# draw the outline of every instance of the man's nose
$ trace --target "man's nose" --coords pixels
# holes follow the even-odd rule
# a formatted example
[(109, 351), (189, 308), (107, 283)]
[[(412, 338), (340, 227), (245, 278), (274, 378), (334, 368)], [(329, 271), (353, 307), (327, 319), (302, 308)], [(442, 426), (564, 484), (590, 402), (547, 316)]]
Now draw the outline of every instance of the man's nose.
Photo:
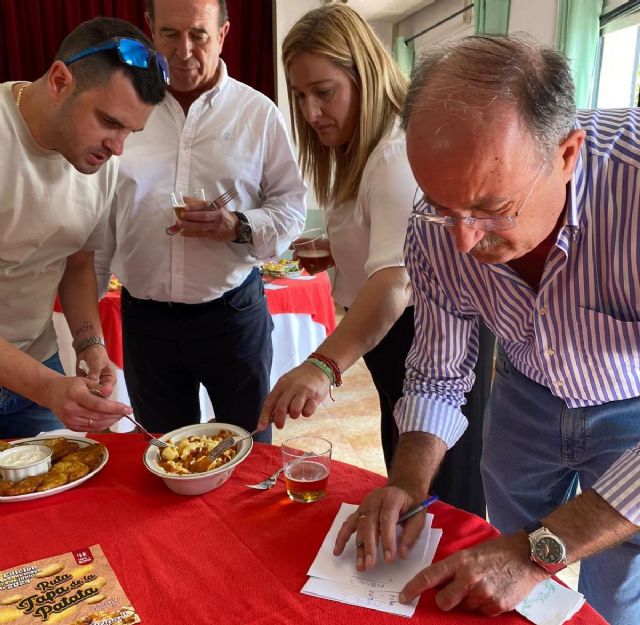
[(124, 144), (126, 135), (122, 135), (118, 134), (108, 138), (103, 141), (103, 146), (112, 154), (116, 156), (122, 155), (124, 148)]
[(192, 49), (193, 45), (188, 33), (181, 33), (178, 45), (177, 52), (178, 57), (182, 60), (186, 60), (190, 58), (192, 54)]
[(482, 239), (485, 233), (481, 230), (472, 227), (461, 221), (457, 221), (453, 228), (453, 232), (457, 250), (462, 253), (469, 253), (472, 248)]

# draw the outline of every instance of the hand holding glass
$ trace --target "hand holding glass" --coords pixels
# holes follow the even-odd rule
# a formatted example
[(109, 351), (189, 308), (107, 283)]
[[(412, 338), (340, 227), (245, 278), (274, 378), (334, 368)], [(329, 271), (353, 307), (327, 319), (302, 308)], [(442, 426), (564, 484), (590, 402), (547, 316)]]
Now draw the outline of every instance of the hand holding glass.
[(335, 264), (331, 255), (330, 247), (328, 237), (322, 228), (316, 228), (304, 232), (296, 239), (292, 243), (290, 248), (294, 250), (293, 259), (299, 261), (299, 265), (311, 275), (318, 273), (327, 269)]
[[(179, 220), (183, 218), (186, 207), (187, 208), (188, 204), (180, 191), (175, 191), (170, 193), (171, 205), (174, 211), (175, 215)], [(206, 194), (204, 188), (200, 187), (190, 192), (190, 197), (198, 201), (206, 201)], [(182, 230), (175, 224), (165, 229), (166, 233), (172, 236), (179, 233)]]
[(283, 442), (281, 448), (286, 488), (289, 498), (295, 501), (303, 503), (311, 503), (321, 499), (325, 496), (329, 477), (332, 447), (331, 442), (323, 438), (314, 436), (300, 436), (291, 438)]

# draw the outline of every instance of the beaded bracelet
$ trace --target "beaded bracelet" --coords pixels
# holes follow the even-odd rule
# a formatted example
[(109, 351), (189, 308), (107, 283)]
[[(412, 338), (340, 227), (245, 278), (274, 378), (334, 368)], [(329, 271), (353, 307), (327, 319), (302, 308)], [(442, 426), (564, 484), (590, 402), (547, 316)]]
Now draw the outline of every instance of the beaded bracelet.
[(312, 364), (321, 370), (330, 380), (330, 384), (329, 395), (332, 401), (336, 401), (333, 397), (331, 392), (335, 384), (335, 380), (332, 369), (326, 364), (322, 361), (316, 358), (309, 356), (305, 362)]
[(333, 373), (334, 383), (337, 388), (342, 385), (341, 371), (339, 366), (335, 360), (326, 355), (316, 351), (310, 354), (309, 358), (313, 358), (319, 360), (329, 367)]

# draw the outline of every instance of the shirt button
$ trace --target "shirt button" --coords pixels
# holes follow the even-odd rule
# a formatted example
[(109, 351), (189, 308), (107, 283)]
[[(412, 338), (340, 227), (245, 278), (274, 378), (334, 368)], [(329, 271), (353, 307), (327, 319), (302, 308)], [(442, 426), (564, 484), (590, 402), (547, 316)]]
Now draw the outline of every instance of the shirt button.
[(560, 380), (556, 380), (554, 383), (556, 387), (561, 388), (564, 386), (563, 382)]
[(546, 351), (546, 354), (549, 356), (554, 356), (556, 352), (555, 351), (554, 349), (550, 348), (549, 347)]
[(546, 314), (548, 311), (546, 307), (541, 307), (539, 310), (539, 314), (542, 316), (546, 315)]

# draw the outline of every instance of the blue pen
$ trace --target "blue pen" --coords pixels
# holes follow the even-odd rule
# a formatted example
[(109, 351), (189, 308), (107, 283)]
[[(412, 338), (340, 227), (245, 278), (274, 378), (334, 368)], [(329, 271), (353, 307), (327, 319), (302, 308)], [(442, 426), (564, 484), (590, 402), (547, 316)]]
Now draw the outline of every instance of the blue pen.
[(437, 495), (433, 495), (425, 499), (422, 503), (411, 509), (406, 512), (400, 516), (397, 522), (399, 524), (410, 518), (422, 510), (426, 508), (439, 499)]
[[(440, 498), (436, 495), (430, 496), (418, 505), (412, 508), (403, 514), (398, 518), (397, 525), (405, 521), (418, 513), (422, 510), (427, 508), (433, 503)], [(355, 546), (356, 549), (363, 547), (364, 543), (362, 541), (358, 541)]]

